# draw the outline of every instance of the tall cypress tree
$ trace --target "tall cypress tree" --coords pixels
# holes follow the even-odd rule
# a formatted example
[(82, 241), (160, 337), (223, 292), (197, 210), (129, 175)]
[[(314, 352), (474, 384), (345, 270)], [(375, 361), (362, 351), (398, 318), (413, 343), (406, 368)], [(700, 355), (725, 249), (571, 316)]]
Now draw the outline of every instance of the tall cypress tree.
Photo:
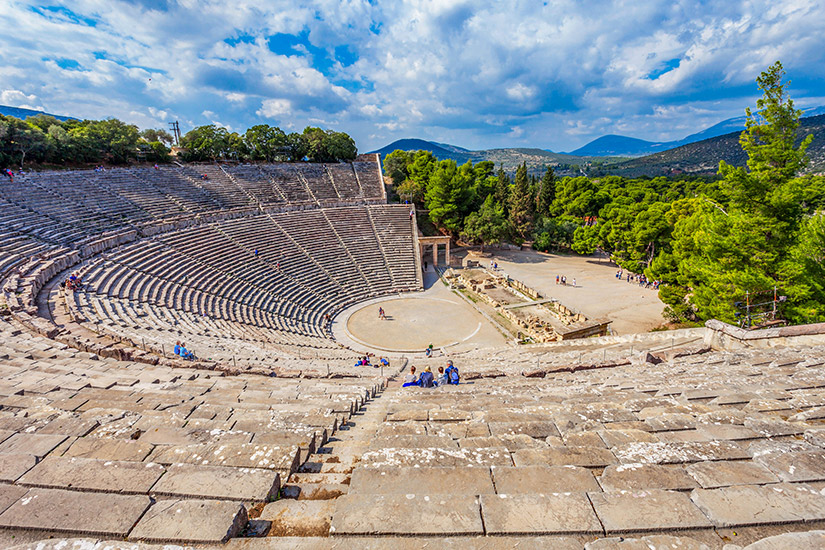
[(515, 235), (523, 239), (528, 239), (531, 235), (533, 227), (534, 217), (534, 200), (530, 190), (529, 180), (527, 174), (526, 163), (523, 163), (516, 172), (513, 189), (512, 189), (509, 202), (510, 206), (509, 218)]
[(540, 182), (536, 199), (536, 214), (538, 218), (549, 217), (550, 207), (555, 198), (555, 175), (552, 167), (548, 166), (546, 171)]
[(497, 179), (494, 194), (494, 198), (497, 204), (501, 206), (505, 215), (509, 212), (509, 200), (511, 189), (510, 178), (501, 165), (497, 173)]

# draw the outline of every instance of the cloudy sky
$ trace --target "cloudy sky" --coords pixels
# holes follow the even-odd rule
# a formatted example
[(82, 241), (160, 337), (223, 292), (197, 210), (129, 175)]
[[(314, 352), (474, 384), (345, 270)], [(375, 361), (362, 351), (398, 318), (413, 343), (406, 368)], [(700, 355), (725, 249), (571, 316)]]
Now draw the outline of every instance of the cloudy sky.
[(780, 58), (793, 82), (791, 92), (799, 107), (825, 105), (825, 0), (596, 0), (524, 1), (322, 0), (317, 2), (228, 0), (81, 0), (42, 2), (0, 0), (0, 104), (40, 109), (81, 118), (116, 117), (143, 127), (166, 127), (168, 121), (179, 120), (182, 131), (214, 122), (237, 131), (263, 121), (291, 131), (312, 125), (347, 131), (364, 152), (403, 137), (418, 137), (474, 148), (531, 146), (561, 151), (572, 150), (603, 134), (616, 133), (652, 140), (678, 139), (728, 117), (741, 115), (758, 95), (753, 79), (772, 62)]

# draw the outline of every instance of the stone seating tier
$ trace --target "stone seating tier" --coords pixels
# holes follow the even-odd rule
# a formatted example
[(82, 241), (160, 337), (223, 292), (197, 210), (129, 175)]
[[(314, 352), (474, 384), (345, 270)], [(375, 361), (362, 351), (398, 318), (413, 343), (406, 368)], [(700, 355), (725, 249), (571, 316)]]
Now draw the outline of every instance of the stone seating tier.
[(381, 388), (381, 382), (366, 380), (307, 381), (251, 376), (221, 377), (212, 372), (123, 362), (99, 358), (29, 334), (0, 318), (0, 514), (0, 541), (7, 548), (19, 533), (33, 531), (66, 536), (87, 534), (158, 542), (217, 543), (239, 534), (247, 525), (247, 508), (274, 499), (288, 476)]

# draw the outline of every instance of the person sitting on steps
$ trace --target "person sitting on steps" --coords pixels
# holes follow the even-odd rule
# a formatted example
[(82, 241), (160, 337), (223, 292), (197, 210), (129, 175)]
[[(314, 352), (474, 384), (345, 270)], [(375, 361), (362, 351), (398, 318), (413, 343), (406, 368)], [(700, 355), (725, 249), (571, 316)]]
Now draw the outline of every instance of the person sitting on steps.
[(447, 376), (444, 371), (444, 367), (440, 366), (438, 369), (438, 376), (434, 381), (436, 388), (447, 384), (448, 380)]
[(417, 386), (418, 384), (418, 378), (415, 373), (416, 371), (416, 367), (411, 365), (410, 369), (410, 373), (406, 375), (402, 387)]
[(434, 377), (430, 367), (426, 366), (424, 371), (421, 375), (419, 379), (419, 386), (426, 388), (430, 388), (434, 387)]

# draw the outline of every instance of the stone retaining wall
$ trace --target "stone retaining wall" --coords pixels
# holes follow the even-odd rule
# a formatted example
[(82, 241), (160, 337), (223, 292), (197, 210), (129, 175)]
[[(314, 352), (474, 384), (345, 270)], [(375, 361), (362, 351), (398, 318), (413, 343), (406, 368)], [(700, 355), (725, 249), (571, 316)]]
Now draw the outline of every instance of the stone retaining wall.
[(706, 331), (704, 339), (705, 344), (713, 349), (728, 350), (755, 348), (760, 349), (780, 347), (799, 347), (825, 344), (825, 323), (792, 326), (755, 330), (747, 330), (716, 320), (710, 320), (705, 323)]

